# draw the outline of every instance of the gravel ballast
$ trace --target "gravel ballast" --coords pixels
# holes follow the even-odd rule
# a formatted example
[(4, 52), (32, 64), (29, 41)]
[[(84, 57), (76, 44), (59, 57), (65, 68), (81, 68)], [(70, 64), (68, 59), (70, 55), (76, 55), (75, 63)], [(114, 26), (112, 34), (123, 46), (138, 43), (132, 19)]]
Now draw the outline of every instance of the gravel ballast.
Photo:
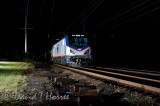
[[(36, 63), (35, 70), (36, 71), (34, 71), (28, 75), (28, 88), (25, 93), (25, 94), (30, 96), (33, 98), (25, 100), (24, 104), (22, 105), (42, 105), (46, 104), (51, 105), (57, 106), (55, 105), (67, 106), (74, 105), (74, 106), (78, 105), (83, 106), (84, 104), (87, 105), (92, 105), (94, 106), (101, 105), (103, 106), (111, 104), (109, 105), (138, 106), (160, 106), (160, 95), (148, 93), (149, 92), (144, 92), (136, 89), (130, 88), (126, 86), (118, 84), (114, 82), (104, 81), (106, 80), (101, 80), (74, 72), (54, 66), (55, 65), (50, 65), (43, 63)], [(96, 91), (98, 94), (96, 101), (97, 102), (91, 103), (92, 102), (84, 103), (83, 103), (82, 99), (78, 96), (73, 95), (72, 92), (71, 92), (74, 85), (92, 86), (96, 86)], [(72, 94), (66, 94), (68, 93), (68, 89), (70, 90), (69, 93), (71, 93)], [(62, 98), (55, 98), (59, 96), (62, 96)]]

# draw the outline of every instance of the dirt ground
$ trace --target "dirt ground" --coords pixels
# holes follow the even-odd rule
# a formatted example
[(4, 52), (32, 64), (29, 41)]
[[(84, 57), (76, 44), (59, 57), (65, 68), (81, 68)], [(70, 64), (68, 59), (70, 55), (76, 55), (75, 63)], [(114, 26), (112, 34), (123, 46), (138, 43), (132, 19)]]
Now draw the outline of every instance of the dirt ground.
[(142, 92), (137, 91), (126, 87), (124, 86), (119, 86), (118, 84), (112, 83), (109, 82), (96, 79), (67, 70), (56, 67), (53, 65), (48, 64), (40, 62), (36, 62), (35, 67), (35, 68), (32, 73), (28, 74), (28, 87), (26, 91), (25, 92), (25, 96), (20, 94), (19, 93), (17, 99), (24, 101), (20, 104), (23, 105), (46, 105), (51, 106), (49, 105), (60, 106), (99, 106), (113, 105), (134, 106), (160, 106), (160, 95), (154, 95)]

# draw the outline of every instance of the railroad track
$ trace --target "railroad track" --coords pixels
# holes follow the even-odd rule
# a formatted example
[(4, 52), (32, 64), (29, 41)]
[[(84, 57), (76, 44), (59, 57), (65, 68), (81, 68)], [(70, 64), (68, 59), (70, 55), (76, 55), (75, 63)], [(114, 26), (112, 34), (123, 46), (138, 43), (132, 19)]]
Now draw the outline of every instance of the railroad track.
[(55, 66), (56, 66), (70, 70), (80, 73), (90, 76), (95, 77), (99, 79), (102, 79), (116, 82), (122, 84), (132, 87), (147, 91), (156, 93), (160, 94), (160, 73), (155, 71), (141, 70), (129, 70), (123, 69), (105, 68), (99, 67), (93, 68), (95, 67), (83, 68), (84, 67), (78, 68), (66, 67), (66, 66), (55, 64)]

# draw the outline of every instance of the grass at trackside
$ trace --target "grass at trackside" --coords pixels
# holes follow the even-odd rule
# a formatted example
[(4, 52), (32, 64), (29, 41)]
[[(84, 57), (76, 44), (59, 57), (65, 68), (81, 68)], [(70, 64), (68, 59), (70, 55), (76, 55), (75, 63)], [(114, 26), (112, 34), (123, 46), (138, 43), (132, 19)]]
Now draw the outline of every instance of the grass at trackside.
[[(5, 95), (5, 93), (11, 93), (10, 95), (14, 96), (11, 94), (17, 92), (21, 93), (26, 89), (27, 85), (27, 76), (25, 74), (27, 70), (32, 65), (31, 63), (23, 62), (14, 62), (4, 61), (0, 61), (0, 104), (5, 101), (8, 100), (9, 102), (9, 99), (4, 97)], [(11, 98), (12, 100), (12, 97)]]

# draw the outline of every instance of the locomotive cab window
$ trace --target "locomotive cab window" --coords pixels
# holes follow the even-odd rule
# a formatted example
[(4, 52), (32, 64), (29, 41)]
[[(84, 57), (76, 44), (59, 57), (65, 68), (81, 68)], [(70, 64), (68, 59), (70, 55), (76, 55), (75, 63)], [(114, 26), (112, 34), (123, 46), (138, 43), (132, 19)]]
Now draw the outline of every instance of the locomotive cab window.
[(88, 41), (87, 38), (75, 37), (71, 37), (70, 40), (70, 44), (71, 46), (80, 47), (87, 46), (88, 45)]
[(86, 46), (88, 43), (87, 38), (79, 38), (79, 44), (82, 46)]

